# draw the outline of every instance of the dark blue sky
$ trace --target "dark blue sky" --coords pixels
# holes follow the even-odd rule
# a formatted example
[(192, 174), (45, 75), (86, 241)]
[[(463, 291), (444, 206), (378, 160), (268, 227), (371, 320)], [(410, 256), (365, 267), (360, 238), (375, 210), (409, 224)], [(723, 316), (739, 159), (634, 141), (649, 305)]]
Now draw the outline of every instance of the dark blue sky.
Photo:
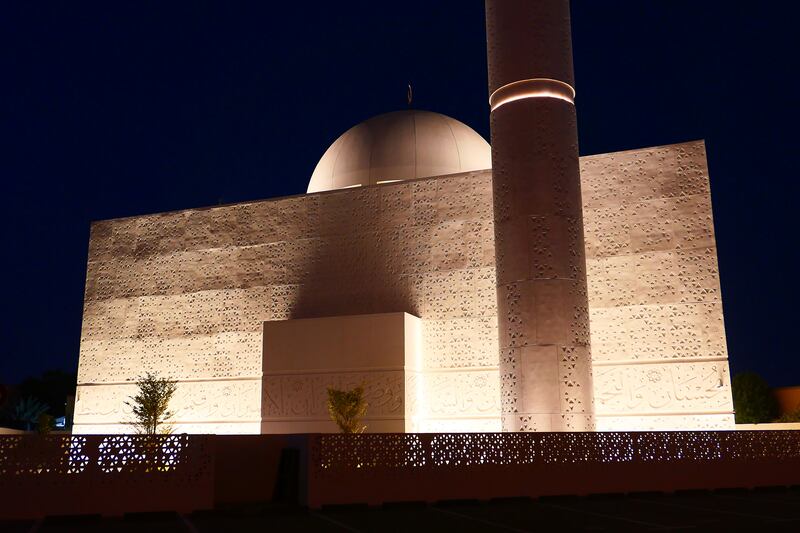
[[(347, 128), (372, 115), (405, 107), (406, 82), (413, 81), (416, 107), (452, 115), (489, 138), (483, 3), (471, 0), (405, 0), (401, 2), (221, 2), (215, 5), (197, 2), (19, 3), (0, 7), (0, 165), (3, 298), (0, 320), (0, 382), (12, 382), (49, 368), (74, 370), (77, 366), (89, 221), (305, 192), (314, 165), (330, 143)], [(758, 370), (774, 385), (800, 384), (800, 358), (794, 336), (797, 318), (797, 153), (800, 83), (796, 15), (785, 2), (721, 2), (704, 0), (572, 1), (580, 141), (583, 155), (706, 138), (710, 168), (725, 315), (732, 371)]]

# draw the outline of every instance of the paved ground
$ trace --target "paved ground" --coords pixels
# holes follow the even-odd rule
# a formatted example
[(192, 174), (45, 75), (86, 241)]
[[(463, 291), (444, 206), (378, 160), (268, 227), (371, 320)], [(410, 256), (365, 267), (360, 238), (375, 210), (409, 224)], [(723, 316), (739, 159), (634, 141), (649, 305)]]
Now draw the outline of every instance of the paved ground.
[(37, 522), (0, 522), (0, 531), (53, 533), (72, 532), (180, 532), (184, 533), (270, 531), (365, 531), (369, 532), (410, 531), (417, 533), (425, 531), (455, 532), (502, 531), (555, 531), (578, 530), (602, 531), (691, 529), (707, 531), (754, 530), (800, 531), (800, 487), (796, 489), (705, 493), (701, 492), (666, 495), (651, 494), (577, 498), (526, 499), (485, 502), (449, 502), (436, 505), (401, 504), (378, 507), (335, 507), (316, 511), (271, 505), (256, 505), (224, 511), (205, 512), (182, 516), (173, 514), (133, 515), (118, 518), (78, 517), (55, 518)]

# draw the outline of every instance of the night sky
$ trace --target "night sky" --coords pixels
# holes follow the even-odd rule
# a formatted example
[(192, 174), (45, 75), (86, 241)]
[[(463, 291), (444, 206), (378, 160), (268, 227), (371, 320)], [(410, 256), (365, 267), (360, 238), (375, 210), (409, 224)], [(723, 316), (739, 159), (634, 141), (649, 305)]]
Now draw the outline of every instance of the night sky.
[[(0, 383), (12, 383), (50, 368), (77, 369), (89, 221), (303, 193), (317, 161), (332, 141), (349, 127), (373, 115), (406, 107), (406, 83), (413, 82), (415, 107), (444, 113), (464, 122), (489, 139), (483, 2), (472, 0), (406, 0), (395, 2), (200, 2), (7, 3), (0, 7), (0, 165), (3, 290), (0, 323)], [(758, 370), (774, 386), (800, 384), (800, 354), (797, 350), (797, 169), (794, 156), (800, 140), (797, 14), (788, 12), (788, 2), (644, 1), (573, 0), (573, 31), (581, 155), (585, 155), (702, 139), (707, 143), (731, 371)]]

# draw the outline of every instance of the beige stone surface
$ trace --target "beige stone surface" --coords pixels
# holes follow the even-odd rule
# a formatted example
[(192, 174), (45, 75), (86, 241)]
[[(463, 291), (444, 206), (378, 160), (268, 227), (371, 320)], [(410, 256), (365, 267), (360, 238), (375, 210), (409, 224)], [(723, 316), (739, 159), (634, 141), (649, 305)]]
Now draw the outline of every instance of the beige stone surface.
[[(98, 222), (92, 225), (85, 297), (75, 421), (78, 432), (117, 431), (128, 417), (123, 403), (136, 376), (148, 369), (180, 380), (177, 408), (186, 421), (178, 426), (189, 432), (260, 432), (263, 321), (384, 312), (410, 312), (421, 319), (424, 379), (404, 387), (417, 390), (421, 431), (498, 431), (501, 403), (490, 170), (486, 171), (355, 189)], [(599, 428), (684, 428), (729, 427), (731, 414), (701, 414), (731, 410), (724, 328), (703, 143), (696, 142), (581, 158), (581, 165), (594, 373), (624, 392), (595, 387)], [(631, 220), (629, 206), (651, 205), (652, 219), (660, 221), (653, 234), (668, 233), (672, 249), (653, 237), (651, 247), (634, 252), (631, 242), (644, 223)], [(648, 390), (635, 415), (613, 415), (621, 397), (634, 397)], [(643, 369), (643, 361), (676, 370), (677, 383), (667, 371), (654, 382)], [(566, 384), (575, 361), (565, 352), (558, 363)], [(666, 406), (651, 408), (649, 398), (669, 398)], [(686, 388), (704, 393), (691, 400), (683, 399)], [(718, 365), (713, 373), (705, 363)]]
[[(260, 394), (261, 388), (261, 379), (235, 379), (215, 380), (211, 379), (198, 381), (181, 380), (170, 407), (175, 416), (170, 420), (177, 432), (213, 433), (217, 432), (236, 433), (259, 433), (261, 418)], [(137, 391), (135, 383), (124, 383), (89, 385), (79, 383), (77, 390), (73, 432), (77, 434), (103, 433), (120, 431), (128, 433), (135, 431), (130, 423), (134, 421), (130, 407), (124, 403)], [(163, 363), (163, 368), (179, 366), (179, 362)]]
[(436, 176), (487, 169), (491, 166), (490, 148), (488, 143), (470, 127), (448, 116), (433, 112), (409, 109), (382, 114), (371, 118), (347, 130), (328, 148), (316, 166), (309, 183), (307, 192), (311, 193), (352, 187), (372, 185), (384, 182)]
[[(587, 287), (576, 111), (571, 98), (554, 97), (553, 85), (573, 93), (569, 4), (567, 0), (526, 1), (510, 0), (486, 0), (487, 38), (491, 115), (495, 247), (503, 429), (510, 431), (564, 431), (592, 429), (594, 414)], [(529, 87), (515, 93), (510, 87)], [(507, 93), (498, 100), (494, 101), (498, 93)]]
[(416, 415), (417, 380), (422, 360), (420, 320), (405, 313), (374, 314), (273, 321), (265, 321), (263, 340), (262, 433), (336, 432), (337, 428), (330, 419), (327, 409), (327, 387), (349, 390), (359, 385), (364, 387), (368, 409), (363, 421), (370, 432), (397, 432), (414, 431), (418, 422)]
[[(93, 394), (79, 396), (76, 421), (116, 423), (127, 416), (122, 406), (130, 382), (147, 369), (179, 380), (179, 391), (195, 380), (213, 381), (247, 377), (260, 382), (262, 374), (262, 325), (264, 321), (405, 311), (422, 318), (423, 370), (432, 374), (430, 381), (408, 376), (425, 407), (426, 427), (454, 427), (468, 429), (472, 423), (495, 429), (499, 405), (491, 191), (488, 185), (489, 171), (445, 177), (95, 223), (92, 227), (79, 372), (81, 389), (92, 387)], [(387, 399), (404, 386), (400, 376), (382, 376)], [(310, 383), (303, 383), (312, 413), (324, 408)], [(261, 408), (261, 389), (247, 391), (238, 401)]]
[(487, 39), (487, 50), (490, 60), (488, 66), (488, 81), (490, 94), (500, 87), (532, 76), (563, 81), (574, 87), (574, 79), (569, 1), (564, 0), (488, 0), (486, 4), (486, 29), (491, 38)]
[(707, 165), (703, 141), (680, 144), (582, 158), (582, 183), (595, 387), (595, 401), (599, 429), (708, 428), (732, 427), (733, 421), (728, 364)]

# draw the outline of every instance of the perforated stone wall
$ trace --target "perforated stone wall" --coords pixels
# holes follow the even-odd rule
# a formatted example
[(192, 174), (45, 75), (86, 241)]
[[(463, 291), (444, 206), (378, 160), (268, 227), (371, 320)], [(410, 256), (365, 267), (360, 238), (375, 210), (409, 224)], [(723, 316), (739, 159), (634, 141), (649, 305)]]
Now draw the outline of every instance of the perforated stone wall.
[[(270, 320), (406, 311), (423, 319), (424, 378), (418, 403), (419, 430), (500, 430), (491, 189), (489, 171), (135, 218), (98, 222), (92, 226), (75, 419), (78, 432), (100, 431), (131, 418), (123, 401), (133, 389), (132, 379), (147, 370), (179, 380), (175, 416), (178, 430), (202, 431), (202, 423), (224, 432), (258, 432), (262, 402), (261, 377), (262, 322)], [(298, 402), (310, 404), (319, 399), (310, 394)]]
[(704, 142), (694, 142), (582, 158), (582, 182), (592, 343), (595, 402), (599, 430), (730, 428), (733, 424), (729, 375), (709, 183)]
[[(423, 370), (415, 379), (423, 381), (416, 401), (421, 431), (499, 431), (500, 399), (490, 171), (93, 223), (87, 275), (75, 421), (75, 432), (120, 431), (131, 417), (123, 401), (133, 392), (135, 377), (148, 370), (180, 380), (174, 404), (178, 431), (233, 433), (260, 432), (262, 396), (262, 324), (265, 320), (404, 311), (422, 318)], [(601, 429), (722, 427), (732, 423), (728, 369), (705, 157), (702, 142), (582, 158), (581, 163), (597, 423)]]

